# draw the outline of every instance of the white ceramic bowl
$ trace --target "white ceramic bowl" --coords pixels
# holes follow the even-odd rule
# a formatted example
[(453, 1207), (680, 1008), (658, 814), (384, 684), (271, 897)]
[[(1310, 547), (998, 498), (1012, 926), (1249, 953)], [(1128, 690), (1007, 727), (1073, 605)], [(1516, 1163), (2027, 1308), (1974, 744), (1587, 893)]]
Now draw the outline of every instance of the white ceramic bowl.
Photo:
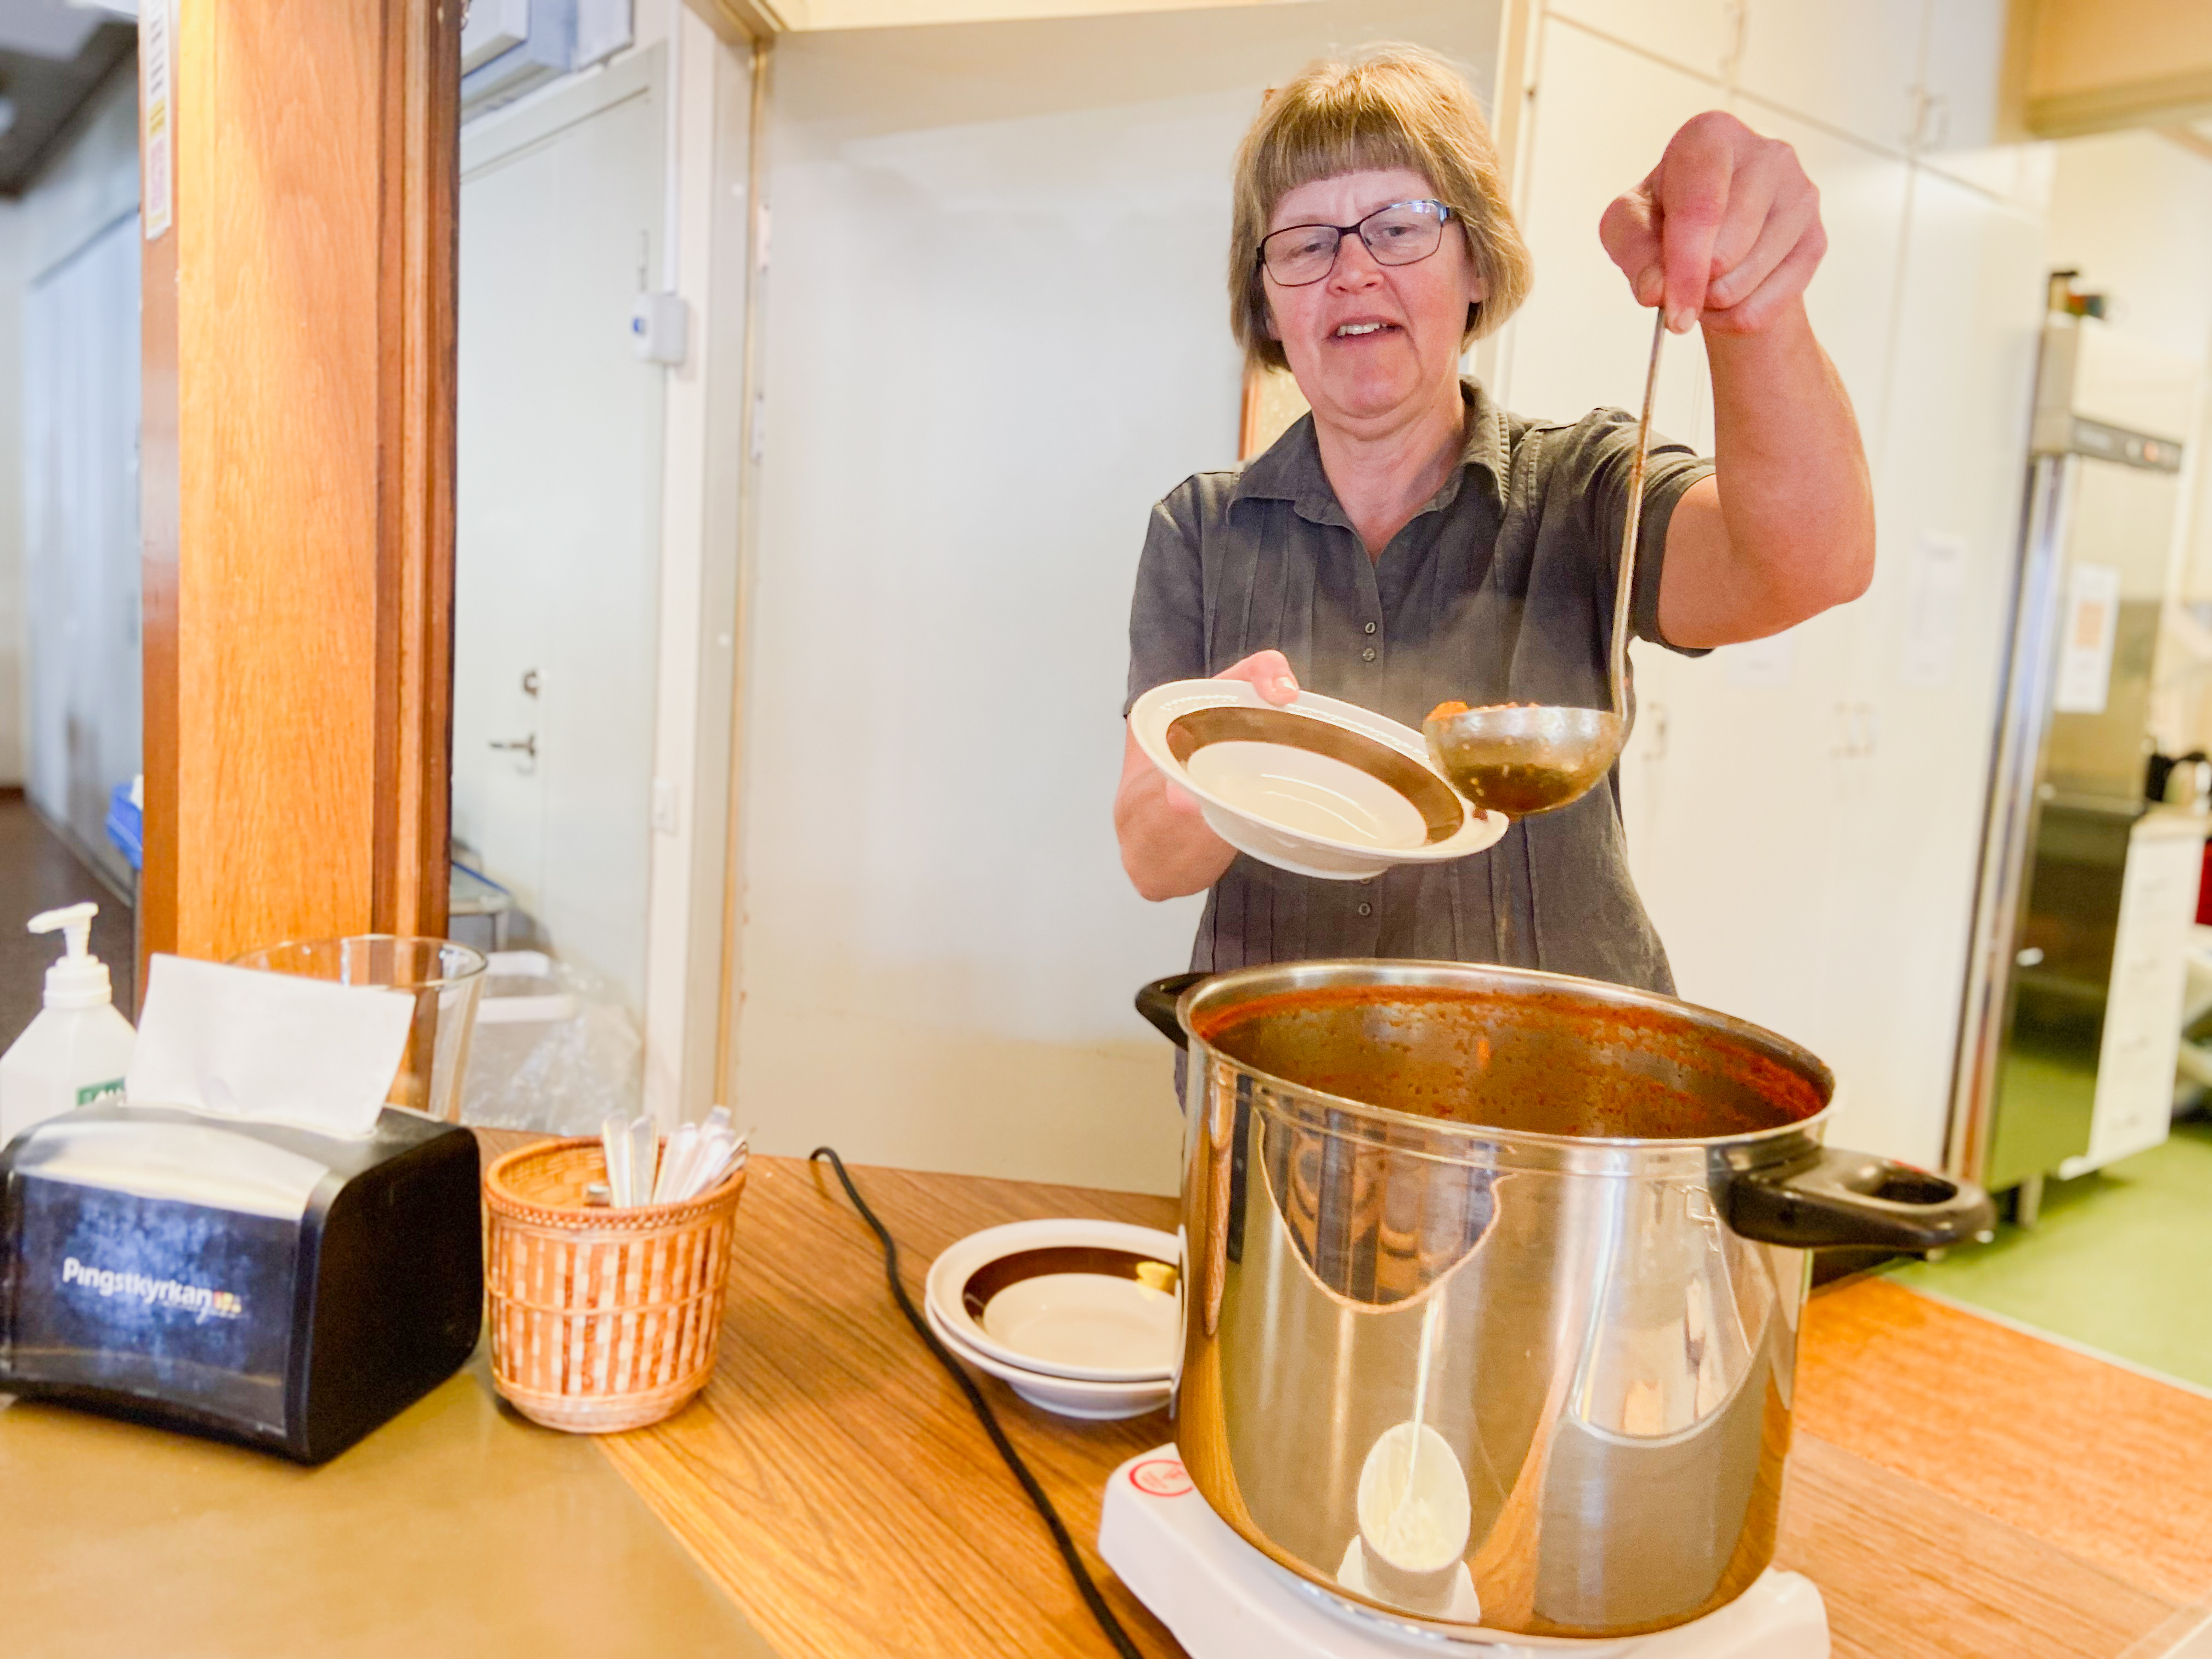
[(1354, 705), (1304, 691), (1286, 708), (1269, 703), (1245, 680), (1196, 679), (1168, 683), (1141, 696), (1128, 720), (1139, 747), (1163, 772), (1196, 797), (1207, 824), (1241, 852), (1293, 872), (1334, 879), (1364, 879), (1400, 863), (1444, 862), (1479, 853), (1498, 842), (1509, 825), (1503, 814), (1477, 812), (1435, 769), (1420, 732)]
[(1179, 1291), (1159, 1286), (1181, 1260), (1176, 1235), (1128, 1224), (1071, 1218), (1007, 1224), (974, 1233), (947, 1248), (931, 1266), (925, 1297), (933, 1314), (967, 1349), (1024, 1372), (1098, 1382), (1165, 1382), (1171, 1376), (1180, 1342)]
[(1167, 1406), (1173, 1385), (1166, 1379), (1114, 1382), (1096, 1382), (1045, 1375), (1006, 1364), (966, 1344), (939, 1317), (933, 1304), (925, 1305), (925, 1316), (938, 1337), (959, 1360), (1006, 1382), (1019, 1397), (1040, 1408), (1064, 1417), (1089, 1420), (1116, 1420), (1145, 1415)]

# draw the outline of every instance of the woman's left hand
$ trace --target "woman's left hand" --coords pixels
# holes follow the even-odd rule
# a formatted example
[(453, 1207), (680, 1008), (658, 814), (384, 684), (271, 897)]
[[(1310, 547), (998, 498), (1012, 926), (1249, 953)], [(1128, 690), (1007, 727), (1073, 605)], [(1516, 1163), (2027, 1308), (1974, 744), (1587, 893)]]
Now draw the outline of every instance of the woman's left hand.
[(1731, 115), (1712, 110), (1692, 118), (1671, 139), (1657, 167), (1641, 184), (1613, 202), (1602, 217), (1599, 232), (1607, 252), (1628, 277), (1638, 304), (1665, 307), (1668, 327), (1680, 333), (1699, 322), (1708, 330), (1733, 334), (1759, 333), (1802, 296), (1827, 246), (1815, 188), (1787, 143), (1764, 138)]

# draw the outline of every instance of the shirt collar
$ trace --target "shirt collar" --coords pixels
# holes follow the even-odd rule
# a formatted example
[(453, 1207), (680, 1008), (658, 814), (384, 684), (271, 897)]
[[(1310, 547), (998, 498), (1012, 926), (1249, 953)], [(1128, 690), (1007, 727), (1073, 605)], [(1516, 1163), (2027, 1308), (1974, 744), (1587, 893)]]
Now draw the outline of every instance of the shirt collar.
[[(1322, 464), (1310, 412), (1297, 420), (1273, 446), (1244, 465), (1230, 501), (1250, 499), (1288, 500), (1301, 516), (1313, 522), (1349, 525)], [(1467, 377), (1460, 382), (1467, 409), (1466, 434), (1460, 466), (1423, 510), (1447, 505), (1455, 496), (1468, 471), (1478, 471), (1496, 505), (1504, 506), (1510, 449), (1507, 419), (1477, 381)]]

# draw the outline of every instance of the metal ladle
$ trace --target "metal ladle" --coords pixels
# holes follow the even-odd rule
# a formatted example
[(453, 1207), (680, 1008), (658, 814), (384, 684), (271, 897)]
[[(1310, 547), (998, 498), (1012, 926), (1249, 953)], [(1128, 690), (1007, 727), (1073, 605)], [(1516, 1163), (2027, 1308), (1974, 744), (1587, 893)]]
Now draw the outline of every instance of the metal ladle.
[(1632, 722), (1626, 699), (1626, 653), (1651, 417), (1666, 322), (1663, 307), (1657, 313), (1630, 478), (1608, 662), (1610, 709), (1531, 705), (1492, 705), (1425, 720), (1423, 728), (1432, 759), (1447, 780), (1477, 808), (1516, 818), (1557, 809), (1579, 799), (1610, 771), (1626, 744)]

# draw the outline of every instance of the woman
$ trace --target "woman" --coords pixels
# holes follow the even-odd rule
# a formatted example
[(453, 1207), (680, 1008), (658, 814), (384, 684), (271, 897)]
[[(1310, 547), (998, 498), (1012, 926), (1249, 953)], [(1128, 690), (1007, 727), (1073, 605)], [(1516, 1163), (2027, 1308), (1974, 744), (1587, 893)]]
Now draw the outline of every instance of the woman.
[[(1395, 48), (1357, 65), (1318, 64), (1272, 96), (1238, 151), (1230, 264), (1233, 328), (1250, 362), (1289, 368), (1313, 411), (1240, 471), (1195, 475), (1154, 508), (1133, 605), (1129, 700), (1165, 681), (1209, 675), (1244, 679), (1277, 704), (1306, 686), (1414, 725), (1439, 701), (1604, 706), (1613, 591), (1636, 427), (1618, 410), (1551, 425), (1501, 411), (1456, 366), (1468, 342), (1501, 325), (1528, 292), (1530, 272), (1480, 112), (1463, 80), (1428, 54)], [(1714, 112), (1686, 125), (1649, 178), (1607, 210), (1599, 234), (1641, 306), (1664, 306), (1669, 328), (1703, 327), (1717, 416), (1714, 459), (1656, 442), (1646, 480), (1632, 618), (1638, 636), (1687, 653), (1774, 634), (1865, 590), (1875, 544), (1870, 486), (1850, 404), (1808, 324), (1802, 295), (1825, 248), (1815, 192), (1790, 150)], [(1384, 956), (1500, 962), (1673, 990), (1665, 956), (1630, 881), (1615, 783), (1553, 813), (1519, 821), (1490, 852), (1443, 866), (1404, 866), (1359, 884), (1305, 878), (1236, 854), (1131, 740), (1115, 806), (1124, 867), (1152, 900), (1212, 889), (1191, 965), (1208, 971), (1279, 959)]]

